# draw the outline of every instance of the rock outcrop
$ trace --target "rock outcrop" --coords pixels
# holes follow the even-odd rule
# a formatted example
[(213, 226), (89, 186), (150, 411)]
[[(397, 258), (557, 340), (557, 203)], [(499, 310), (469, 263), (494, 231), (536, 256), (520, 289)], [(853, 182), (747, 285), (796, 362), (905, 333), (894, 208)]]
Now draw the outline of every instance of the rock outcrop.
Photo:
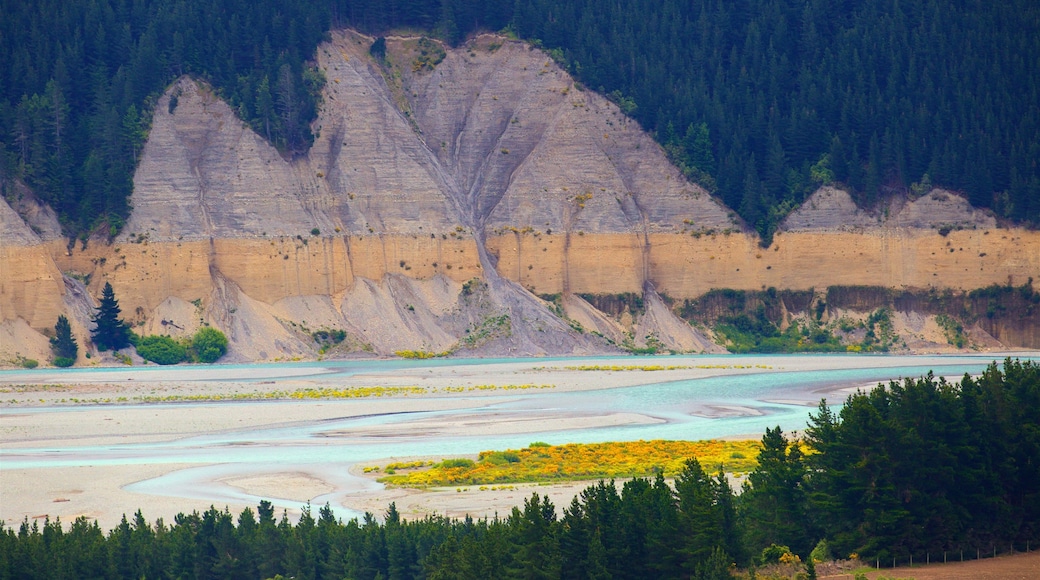
[(815, 192), (782, 222), (781, 231), (853, 231), (895, 229), (929, 229), (950, 231), (956, 229), (991, 229), (996, 227), (996, 219), (989, 212), (973, 208), (965, 198), (956, 193), (940, 189), (933, 189), (917, 199), (892, 197), (871, 213), (858, 207), (847, 192), (826, 185)]
[[(402, 350), (480, 355), (579, 354), (648, 347), (687, 352), (719, 350), (707, 335), (676, 316), (676, 305), (715, 288), (808, 290), (837, 285), (972, 289), (998, 284), (1021, 284), (1040, 271), (1040, 233), (996, 227), (994, 219), (950, 192), (937, 190), (873, 213), (858, 209), (846, 192), (824, 187), (789, 216), (768, 249), (710, 194), (685, 180), (656, 143), (607, 99), (581, 88), (542, 51), (495, 35), (483, 35), (454, 50), (424, 38), (388, 38), (385, 61), (368, 54), (373, 38), (342, 30), (319, 48), (315, 61), (325, 75), (324, 102), (313, 130), (317, 137), (307, 156), (287, 160), (201, 81), (182, 77), (159, 98), (134, 182), (131, 218), (113, 243), (67, 244), (52, 213), (19, 184), (5, 183), (0, 218), (0, 361), (21, 354), (47, 358), (45, 331), (65, 312), (84, 346), (93, 300), (106, 280), (113, 283), (125, 317), (139, 333), (188, 336), (205, 323), (224, 329), (231, 342), (229, 360), (267, 360), (323, 356), (386, 355)], [(590, 299), (638, 295), (641, 308), (611, 313), (595, 308)], [(343, 330), (343, 341), (322, 343), (321, 331)], [(907, 329), (927, 324), (910, 316)], [(1034, 336), (1018, 329), (1010, 337)]]

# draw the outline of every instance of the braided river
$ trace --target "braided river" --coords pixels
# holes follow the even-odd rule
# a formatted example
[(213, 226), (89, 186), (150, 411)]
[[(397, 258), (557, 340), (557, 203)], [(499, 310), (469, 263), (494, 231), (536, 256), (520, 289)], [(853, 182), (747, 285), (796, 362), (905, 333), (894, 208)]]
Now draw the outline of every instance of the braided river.
[[(349, 518), (360, 514), (349, 499), (358, 493), (378, 497), (383, 485), (357, 473), (360, 466), (393, 458), (437, 458), (527, 446), (535, 440), (553, 444), (664, 439), (759, 438), (766, 427), (779, 426), (786, 431), (802, 430), (821, 399), (838, 406), (854, 390), (931, 372), (954, 381), (966, 374), (978, 374), (999, 358), (991, 355), (907, 356), (861, 355), (660, 356), (654, 357), (336, 361), (212, 366), (99, 368), (0, 372), (0, 517), (8, 522), (55, 513), (65, 521), (80, 514), (110, 522), (115, 506), (132, 513), (135, 505), (111, 506), (96, 498), (112, 496), (110, 502), (160, 500), (172, 508), (205, 505), (250, 506), (265, 498), (284, 510), (299, 511), (303, 498), (315, 505), (329, 504), (338, 516)], [(324, 389), (348, 390), (362, 385), (411, 388), (363, 398), (313, 395)], [(242, 484), (266, 478), (280, 482), (285, 491)], [(293, 489), (300, 481), (316, 483), (312, 491)], [(142, 396), (157, 393), (193, 393), (189, 396)], [(278, 397), (262, 396), (280, 389)]]

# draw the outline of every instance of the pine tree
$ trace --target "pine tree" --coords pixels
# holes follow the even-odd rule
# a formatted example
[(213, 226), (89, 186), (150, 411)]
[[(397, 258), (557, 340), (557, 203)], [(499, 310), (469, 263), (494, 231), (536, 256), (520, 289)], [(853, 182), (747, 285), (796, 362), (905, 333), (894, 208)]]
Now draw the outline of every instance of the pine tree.
[(115, 298), (111, 284), (107, 281), (104, 287), (100, 303), (95, 314), (92, 319), (96, 326), (91, 332), (91, 339), (97, 348), (103, 351), (108, 349), (117, 350), (127, 347), (130, 343), (130, 330), (127, 324), (118, 317), (121, 311)]
[(806, 554), (812, 547), (807, 519), (807, 499), (804, 488), (806, 471), (799, 445), (788, 440), (778, 426), (774, 429), (767, 428), (762, 440), (762, 451), (759, 456), (759, 465), (748, 477), (749, 488), (740, 496), (746, 514), (748, 539), (753, 553), (771, 544), (789, 545), (796, 554)]
[(58, 366), (66, 367), (72, 365), (77, 357), (78, 353), (78, 345), (71, 332), (71, 327), (68, 320), (64, 315), (60, 315), (57, 320), (55, 327), (55, 336), (50, 341), (52, 351), (55, 356), (54, 363)]

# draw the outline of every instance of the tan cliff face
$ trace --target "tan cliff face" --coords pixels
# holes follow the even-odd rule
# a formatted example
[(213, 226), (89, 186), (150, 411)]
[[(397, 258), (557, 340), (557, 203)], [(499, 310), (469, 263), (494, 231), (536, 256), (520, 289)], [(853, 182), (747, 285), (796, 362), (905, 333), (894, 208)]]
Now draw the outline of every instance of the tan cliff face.
[[(17, 353), (47, 359), (46, 331), (62, 313), (69, 315), (81, 345), (87, 344), (93, 300), (107, 280), (112, 282), (126, 318), (138, 332), (186, 336), (205, 323), (223, 329), (231, 341), (229, 361), (318, 357), (317, 330), (343, 329), (349, 338), (326, 353), (330, 356), (389, 354), (399, 350), (485, 354), (582, 354), (650, 343), (684, 352), (717, 349), (707, 335), (676, 317), (667, 300), (695, 299), (711, 289), (820, 289), (835, 285), (970, 289), (996, 284), (1021, 284), (1040, 273), (1040, 233), (996, 227), (992, 217), (972, 209), (954, 194), (937, 190), (874, 214), (858, 210), (843, 191), (824, 187), (789, 217), (769, 249), (741, 227), (731, 212), (669, 164), (661, 148), (607, 100), (580, 87), (539, 49), (486, 34), (455, 50), (421, 38), (388, 38), (386, 62), (376, 62), (367, 51), (373, 39), (344, 30), (320, 47), (315, 60), (327, 78), (314, 144), (307, 156), (288, 161), (241, 120), (203, 82), (181, 78), (159, 99), (135, 179), (132, 215), (117, 240), (66, 246), (40, 204), (0, 202), (0, 363)], [(646, 306), (638, 315), (610, 316), (576, 295), (642, 295)], [(561, 294), (555, 306), (535, 296)]]
[(760, 248), (757, 239), (742, 234), (693, 236), (678, 234), (651, 234), (647, 254), (632, 235), (594, 234), (567, 237), (560, 235), (507, 235), (489, 238), (488, 245), (499, 258), (499, 271), (538, 293), (606, 293), (640, 292), (648, 280), (662, 294), (677, 298), (694, 298), (714, 288), (758, 290), (770, 287), (793, 289), (823, 288), (833, 285), (889, 286), (893, 287), (973, 289), (995, 284), (1020, 285), (1040, 273), (1040, 232), (995, 229), (954, 231), (944, 237), (930, 230), (880, 230), (858, 233), (836, 232), (791, 232), (777, 235), (770, 248)]

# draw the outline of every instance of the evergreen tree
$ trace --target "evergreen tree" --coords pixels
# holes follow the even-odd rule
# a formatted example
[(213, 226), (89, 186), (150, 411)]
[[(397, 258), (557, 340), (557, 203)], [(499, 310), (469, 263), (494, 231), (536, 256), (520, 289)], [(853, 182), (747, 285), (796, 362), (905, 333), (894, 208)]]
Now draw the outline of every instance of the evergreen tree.
[(121, 312), (110, 282), (106, 282), (102, 292), (102, 297), (92, 320), (95, 324), (95, 328), (91, 332), (91, 340), (99, 350), (119, 350), (130, 345), (130, 328), (119, 316)]
[(54, 361), (57, 366), (71, 366), (76, 360), (78, 353), (78, 345), (74, 337), (72, 336), (71, 327), (67, 318), (63, 315), (59, 315), (55, 327), (55, 336), (50, 339), (51, 349), (55, 357)]
[(758, 466), (748, 477), (748, 487), (740, 497), (751, 552), (756, 553), (771, 544), (790, 546), (794, 552), (804, 556), (812, 548), (807, 517), (808, 502), (803, 485), (806, 471), (798, 444), (789, 442), (779, 427), (768, 429), (762, 439), (762, 450), (759, 455)]

